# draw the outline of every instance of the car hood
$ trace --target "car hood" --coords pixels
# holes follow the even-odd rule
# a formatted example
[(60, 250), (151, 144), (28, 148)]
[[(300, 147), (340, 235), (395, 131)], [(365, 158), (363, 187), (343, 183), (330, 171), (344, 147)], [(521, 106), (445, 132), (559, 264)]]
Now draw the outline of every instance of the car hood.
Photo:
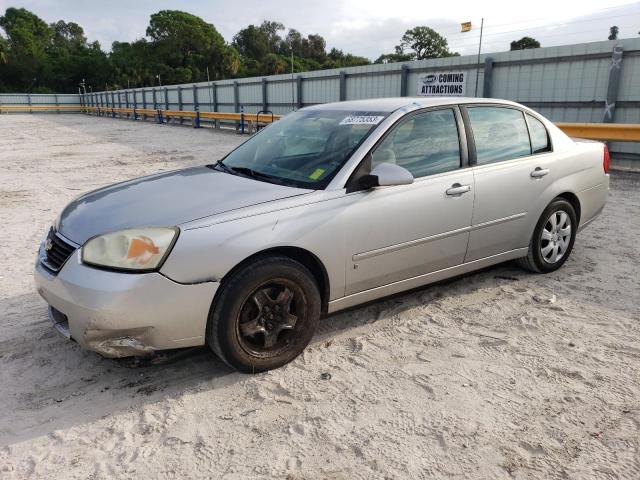
[(83, 195), (73, 201), (63, 210), (57, 223), (57, 230), (65, 237), (79, 244), (96, 235), (128, 228), (147, 226), (174, 226), (194, 220), (254, 205), (308, 193), (308, 190), (272, 184), (223, 172), (204, 166), (152, 175), (108, 186)]

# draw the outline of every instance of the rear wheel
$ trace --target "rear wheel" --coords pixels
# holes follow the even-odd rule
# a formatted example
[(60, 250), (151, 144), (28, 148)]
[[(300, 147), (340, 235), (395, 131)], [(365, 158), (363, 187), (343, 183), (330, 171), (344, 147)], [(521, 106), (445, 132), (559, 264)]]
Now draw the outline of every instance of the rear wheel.
[(207, 342), (216, 354), (231, 367), (246, 373), (255, 373), (280, 367), (297, 357), (304, 349), (311, 339), (320, 315), (320, 294), (312, 274), (301, 264), (289, 258), (280, 256), (270, 256), (261, 259), (234, 273), (225, 283), (215, 301), (209, 317), (207, 328)]
[(535, 228), (527, 256), (518, 260), (518, 264), (524, 268), (537, 273), (548, 273), (559, 269), (568, 258), (572, 250), (577, 230), (577, 219), (575, 210), (569, 202), (562, 198), (556, 198), (543, 212)]

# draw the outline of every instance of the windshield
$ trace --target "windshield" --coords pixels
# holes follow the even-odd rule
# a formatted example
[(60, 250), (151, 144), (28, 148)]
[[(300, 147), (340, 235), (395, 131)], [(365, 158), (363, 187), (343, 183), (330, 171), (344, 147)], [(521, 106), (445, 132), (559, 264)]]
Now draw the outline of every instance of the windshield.
[(221, 167), (228, 171), (266, 181), (303, 188), (323, 189), (340, 169), (363, 140), (386, 116), (386, 112), (311, 110), (301, 110), (290, 114), (269, 126), (230, 153), (223, 161)]

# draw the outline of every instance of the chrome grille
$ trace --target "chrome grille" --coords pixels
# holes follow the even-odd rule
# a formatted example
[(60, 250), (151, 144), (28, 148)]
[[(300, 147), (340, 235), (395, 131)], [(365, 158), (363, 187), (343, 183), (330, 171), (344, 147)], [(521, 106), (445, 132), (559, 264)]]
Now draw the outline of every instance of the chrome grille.
[(55, 272), (59, 271), (77, 247), (64, 239), (52, 228), (51, 228), (45, 241), (45, 257), (40, 259), (45, 267)]

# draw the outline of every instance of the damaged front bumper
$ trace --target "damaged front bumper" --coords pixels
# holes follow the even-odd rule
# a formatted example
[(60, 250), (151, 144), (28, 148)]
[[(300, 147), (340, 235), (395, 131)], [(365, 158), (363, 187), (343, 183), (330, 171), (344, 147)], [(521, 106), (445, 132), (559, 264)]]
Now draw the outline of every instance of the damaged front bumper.
[(205, 333), (208, 314), (218, 283), (210, 282), (188, 285), (177, 283), (157, 272), (134, 274), (97, 269), (84, 265), (80, 260), (79, 251), (75, 251), (57, 274), (53, 274), (37, 260), (35, 270), (35, 281), (38, 292), (49, 304), (49, 317), (58, 331), (88, 349), (109, 357), (122, 357), (138, 355), (148, 355), (157, 350), (196, 346), (205, 344)]

